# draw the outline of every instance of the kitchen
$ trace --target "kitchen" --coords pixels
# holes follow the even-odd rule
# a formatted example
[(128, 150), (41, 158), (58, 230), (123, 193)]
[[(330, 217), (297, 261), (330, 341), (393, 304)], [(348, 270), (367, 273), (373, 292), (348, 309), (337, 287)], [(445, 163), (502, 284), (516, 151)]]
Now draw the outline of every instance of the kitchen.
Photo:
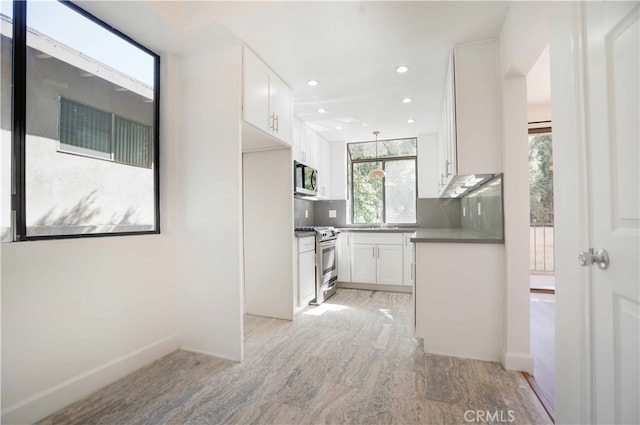
[[(574, 67), (569, 31), (582, 22), (572, 4), (409, 2), (304, 3), (132, 2), (77, 2), (82, 7), (161, 54), (160, 188), (161, 234), (155, 235), (14, 243), (2, 245), (3, 377), (3, 422), (33, 422), (177, 349), (241, 363), (246, 357), (245, 323), (249, 315), (283, 318), (297, 324), (301, 312), (315, 310), (309, 284), (300, 292), (297, 262), (311, 265), (311, 244), (299, 248), (294, 227), (326, 225), (342, 229), (337, 241), (338, 286), (384, 285), (415, 294), (416, 336), (425, 338), (425, 351), (501, 362), (507, 370), (530, 370), (527, 268), (526, 148), (508, 141), (526, 138), (526, 72), (547, 44), (552, 43), (553, 86), (559, 95), (557, 129), (573, 145), (570, 102)], [(416, 222), (389, 229), (354, 229), (348, 202), (352, 199), (346, 141), (374, 141), (374, 131), (380, 131), (381, 141), (416, 138)], [(581, 386), (585, 352), (572, 290), (563, 288), (566, 319), (562, 332), (569, 347), (560, 348), (563, 378), (559, 380), (559, 416), (562, 422), (590, 422)], [(571, 283), (585, 279), (575, 268), (574, 254), (584, 247), (572, 222), (581, 223), (571, 165), (579, 161), (566, 150), (558, 175), (564, 177), (565, 229), (558, 276)], [(296, 160), (318, 170), (318, 200), (294, 198), (294, 164)], [(468, 178), (455, 182), (454, 176), (504, 175), (501, 191), (487, 185), (462, 198), (440, 198), (448, 186), (464, 192)], [(370, 266), (384, 245), (394, 247), (394, 276), (402, 276), (401, 286), (380, 282)], [(359, 101), (362, 114), (333, 114), (349, 101)], [(355, 244), (370, 262), (354, 271)], [(247, 91), (247, 82), (257, 83), (258, 92)], [(397, 73), (398, 66), (408, 66), (406, 74)]]
[[(505, 361), (500, 337), (503, 313), (500, 271), (502, 267), (503, 218), (497, 66), (497, 40), (456, 45), (449, 54), (439, 134), (424, 134), (414, 138), (378, 140), (379, 132), (357, 142), (329, 142), (309, 124), (294, 116), (290, 123), (275, 111), (271, 122), (264, 122), (264, 111), (255, 122), (247, 115), (253, 111), (245, 107), (243, 128), (254, 127), (251, 122), (265, 125), (277, 138), (252, 139), (243, 156), (245, 281), (246, 313), (291, 320), (311, 305), (319, 305), (334, 294), (338, 288), (393, 291), (416, 294), (416, 335), (427, 340), (426, 352), (494, 361)], [(474, 277), (476, 290), (462, 290), (452, 283), (464, 286), (471, 276), (457, 277), (453, 271), (435, 273), (424, 250), (443, 248), (452, 244), (452, 258), (444, 258), (438, 263), (447, 265), (468, 254), (479, 259), (480, 267), (468, 270), (486, 270)], [(260, 90), (247, 87), (247, 80), (255, 73), (250, 66), (266, 66), (244, 46), (245, 106)], [(439, 305), (472, 304), (475, 299), (480, 307), (469, 307), (466, 320), (457, 311), (437, 309)], [(378, 184), (373, 208), (365, 206), (371, 199), (359, 200), (359, 187), (366, 191), (370, 184)], [(373, 164), (387, 170), (382, 178), (371, 177)], [(456, 344), (470, 329), (477, 339)], [(272, 144), (289, 142), (292, 149), (274, 149)], [(393, 79), (404, 77), (392, 68), (388, 72)], [(486, 99), (483, 103), (474, 102), (478, 98)], [(399, 180), (404, 173), (411, 177)], [(414, 242), (418, 244), (417, 259)]]

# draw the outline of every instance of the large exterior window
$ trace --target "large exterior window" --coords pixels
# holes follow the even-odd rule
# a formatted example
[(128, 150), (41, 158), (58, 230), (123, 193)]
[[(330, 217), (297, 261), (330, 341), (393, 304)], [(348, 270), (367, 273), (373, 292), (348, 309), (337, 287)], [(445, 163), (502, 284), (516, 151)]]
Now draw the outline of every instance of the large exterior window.
[[(348, 148), (351, 201), (351, 213), (352, 223), (357, 224), (377, 223), (410, 224), (416, 223), (416, 200), (417, 196), (416, 173), (416, 139), (400, 139), (375, 142), (348, 143)], [(381, 178), (371, 177), (370, 173), (374, 170), (383, 170), (385, 175)]]
[[(14, 63), (13, 81), (2, 76), (2, 92), (10, 91), (13, 82), (13, 135), (15, 198), (11, 229), (16, 236), (5, 239), (18, 240), (151, 233), (159, 233), (158, 111), (159, 57), (152, 52), (71, 3), (52, 1), (14, 2), (12, 32), (13, 44), (2, 30), (2, 43), (12, 43)], [(2, 170), (8, 164), (3, 154)]]

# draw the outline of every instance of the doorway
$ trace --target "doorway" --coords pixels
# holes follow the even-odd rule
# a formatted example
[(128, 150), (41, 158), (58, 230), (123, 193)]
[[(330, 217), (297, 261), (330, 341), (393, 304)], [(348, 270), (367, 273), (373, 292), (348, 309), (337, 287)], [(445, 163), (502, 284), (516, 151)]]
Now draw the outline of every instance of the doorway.
[(554, 253), (555, 243), (554, 220), (553, 175), (553, 138), (552, 133), (549, 49), (547, 45), (527, 76), (527, 92), (529, 131), (528, 143), (529, 153), (530, 245), (530, 305), (531, 349), (534, 362), (534, 371), (530, 381), (538, 397), (552, 418), (555, 416), (555, 275)]

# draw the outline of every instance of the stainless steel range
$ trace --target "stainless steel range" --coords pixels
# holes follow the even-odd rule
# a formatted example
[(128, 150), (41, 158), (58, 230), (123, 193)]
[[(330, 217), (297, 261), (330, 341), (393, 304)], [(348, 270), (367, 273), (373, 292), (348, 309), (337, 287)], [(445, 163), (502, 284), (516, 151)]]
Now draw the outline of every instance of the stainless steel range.
[(317, 306), (336, 293), (337, 287), (338, 274), (336, 248), (337, 238), (340, 232), (332, 227), (305, 227), (294, 229), (297, 231), (314, 231), (316, 234), (316, 298), (309, 303)]

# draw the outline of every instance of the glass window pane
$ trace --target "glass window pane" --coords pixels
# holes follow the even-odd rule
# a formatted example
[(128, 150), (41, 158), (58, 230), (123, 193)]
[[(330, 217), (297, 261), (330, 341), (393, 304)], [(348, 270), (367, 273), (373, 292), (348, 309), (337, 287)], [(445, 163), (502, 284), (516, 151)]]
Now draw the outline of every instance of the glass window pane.
[(373, 162), (353, 163), (353, 223), (378, 223), (382, 222), (383, 194), (382, 179), (368, 177), (369, 172), (382, 166), (381, 161), (371, 161)]
[(6, 242), (11, 240), (11, 164), (12, 124), (11, 101), (12, 69), (12, 30), (12, 19), (13, 13), (11, 1), (0, 1), (0, 29), (1, 35), (0, 54), (1, 58), (0, 69), (0, 172), (0, 241)]
[(529, 175), (530, 197), (530, 222), (538, 225), (543, 224), (550, 225), (554, 223), (553, 175), (552, 137), (551, 133), (543, 133), (541, 134), (529, 135)]
[(26, 211), (27, 236), (149, 231), (155, 230), (155, 166), (151, 156), (153, 142), (155, 57), (62, 3), (52, 1), (42, 2), (28, 2), (27, 23)]
[(386, 223), (416, 223), (416, 162), (413, 158), (409, 160), (397, 160), (387, 161), (385, 165), (385, 197)]
[(417, 152), (417, 139), (414, 138), (410, 139), (399, 139), (374, 142), (376, 141), (369, 142), (353, 143), (348, 144), (349, 153), (351, 160), (401, 157), (416, 156)]

